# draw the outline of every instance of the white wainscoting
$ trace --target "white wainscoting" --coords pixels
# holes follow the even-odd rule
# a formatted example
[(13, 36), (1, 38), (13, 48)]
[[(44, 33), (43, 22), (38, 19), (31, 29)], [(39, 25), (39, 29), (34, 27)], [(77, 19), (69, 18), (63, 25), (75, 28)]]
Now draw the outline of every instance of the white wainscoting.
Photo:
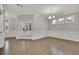
[(43, 38), (48, 36), (47, 32), (45, 31), (40, 31), (38, 32), (33, 32), (33, 38), (31, 39), (35, 40)]
[(41, 38), (48, 37), (54, 37), (68, 40), (75, 41), (79, 42), (79, 32), (77, 31), (47, 31), (49, 32), (45, 31), (40, 31), (38, 32), (32, 32), (31, 35), (27, 35), (26, 33), (19, 33), (15, 32), (9, 33), (5, 36), (10, 37), (16, 37), (18, 39), (30, 39), (37, 40)]
[(48, 36), (50, 37), (54, 37), (64, 39), (68, 40), (75, 41), (79, 42), (79, 32), (77, 31), (48, 31)]
[(17, 39), (32, 39), (32, 32), (31, 31), (29, 32), (18, 32), (16, 38)]

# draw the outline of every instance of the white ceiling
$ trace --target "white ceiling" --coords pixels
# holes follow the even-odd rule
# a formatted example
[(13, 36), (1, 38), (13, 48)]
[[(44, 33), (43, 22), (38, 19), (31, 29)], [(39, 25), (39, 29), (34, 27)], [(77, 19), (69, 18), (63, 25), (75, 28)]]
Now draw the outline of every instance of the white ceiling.
[(50, 13), (50, 9), (53, 9), (53, 14), (57, 15), (61, 15), (59, 16), (71, 13), (78, 12), (79, 10), (79, 4), (23, 4), (22, 3), (23, 7), (20, 7), (15, 4), (7, 4), (5, 5), (4, 5), (7, 13), (20, 14), (31, 14), (38, 13), (42, 15), (48, 16)]

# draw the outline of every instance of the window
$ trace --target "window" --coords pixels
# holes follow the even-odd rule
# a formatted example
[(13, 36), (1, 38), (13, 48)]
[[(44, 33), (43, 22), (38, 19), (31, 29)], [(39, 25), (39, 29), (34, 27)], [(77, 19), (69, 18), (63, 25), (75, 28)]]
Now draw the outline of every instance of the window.
[(57, 20), (52, 20), (52, 24), (57, 24)]
[(66, 17), (65, 22), (66, 23), (74, 23), (74, 16), (68, 16), (70, 17)]
[(70, 23), (74, 23), (74, 16), (72, 15), (70, 16), (64, 17), (57, 19), (59, 20), (56, 19), (52, 20), (52, 24), (65, 24)]
[(7, 22), (5, 22), (5, 29), (7, 33), (9, 29), (9, 23)]
[(32, 29), (32, 23), (33, 22), (29, 21), (25, 23), (20, 23), (20, 25), (22, 29), (23, 32), (31, 31)]
[(64, 18), (60, 18), (59, 20), (58, 18), (58, 24), (63, 24), (64, 22)]

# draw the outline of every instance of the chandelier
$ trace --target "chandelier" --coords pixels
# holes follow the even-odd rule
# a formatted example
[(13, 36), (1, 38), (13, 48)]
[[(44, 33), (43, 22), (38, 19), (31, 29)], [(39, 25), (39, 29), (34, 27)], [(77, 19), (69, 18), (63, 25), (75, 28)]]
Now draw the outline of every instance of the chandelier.
[(53, 9), (50, 9), (50, 16), (49, 14), (48, 19), (54, 19), (55, 17), (53, 14)]

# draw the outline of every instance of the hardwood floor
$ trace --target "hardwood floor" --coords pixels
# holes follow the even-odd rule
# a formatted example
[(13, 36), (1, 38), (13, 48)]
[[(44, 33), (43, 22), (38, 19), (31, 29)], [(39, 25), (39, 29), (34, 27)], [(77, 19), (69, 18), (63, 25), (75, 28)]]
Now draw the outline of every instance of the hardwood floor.
[(25, 39), (21, 39), (19, 40), (14, 38), (10, 38), (6, 39), (6, 42), (5, 47), (0, 49), (0, 54), (5, 55), (53, 55), (51, 54), (56, 55), (74, 55), (72, 54), (77, 55), (79, 55), (79, 42), (76, 42), (64, 40), (60, 39), (47, 37), (48, 38), (44, 38), (37, 40), (30, 40), (26, 39), (25, 41)]

